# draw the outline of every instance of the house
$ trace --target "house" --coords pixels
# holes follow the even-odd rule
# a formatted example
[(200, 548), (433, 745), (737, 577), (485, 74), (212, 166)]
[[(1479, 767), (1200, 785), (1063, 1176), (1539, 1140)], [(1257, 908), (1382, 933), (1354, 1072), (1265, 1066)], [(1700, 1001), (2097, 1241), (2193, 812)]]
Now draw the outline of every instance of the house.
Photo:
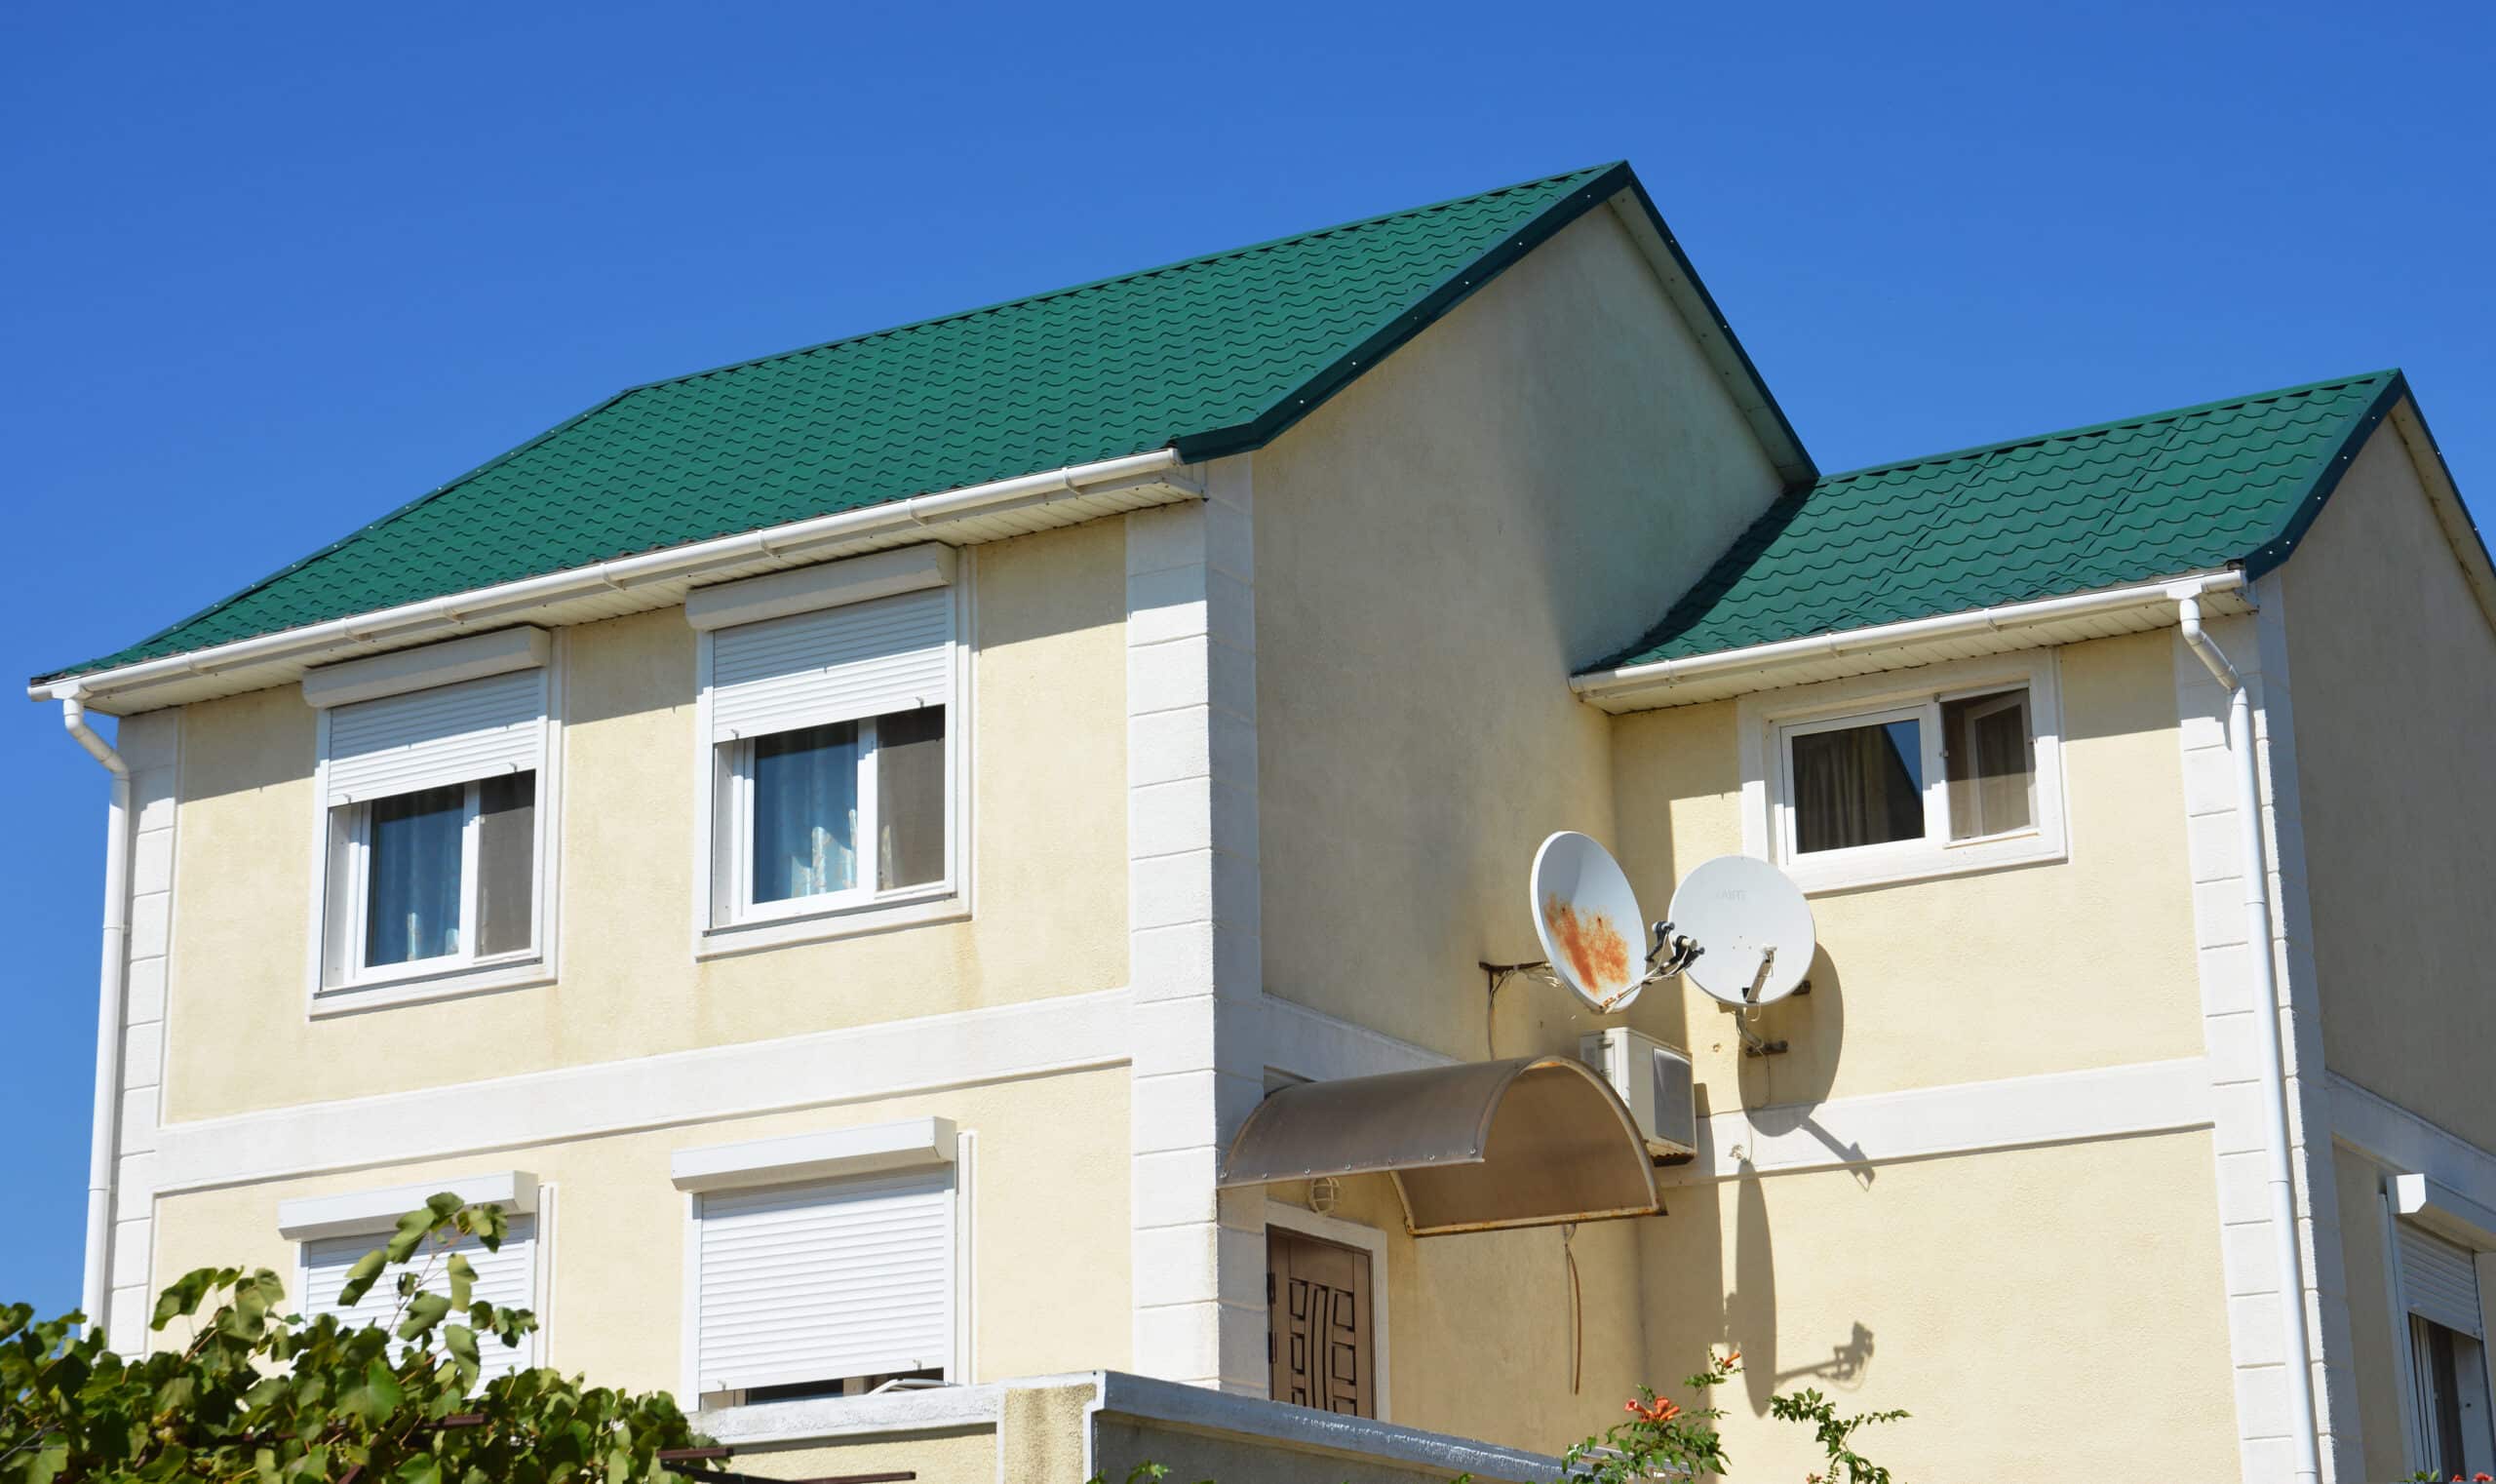
[[(394, 1213), (446, 1187), (519, 1213), (480, 1282), (543, 1317), (526, 1362), (698, 1398), (712, 1430), (801, 1471), (907, 1468), (929, 1480), (1261, 1459), (1262, 1477), (1523, 1477), (1652, 1385), (1742, 1350), (1725, 1428), (1744, 1476), (1807, 1462), (1766, 1398), (1802, 1384), (1913, 1414), (1879, 1456), (1912, 1477), (2003, 1476), (2062, 1455), (2110, 1477), (2372, 1479), (2496, 1463), (2485, 1349), (2496, 1272), (2496, 1100), (2487, 1096), (2496, 805), (2477, 742), (2496, 716), (2496, 577), (2400, 374), (2357, 375), (1840, 475), (1819, 472), (1632, 172), (1614, 164), (629, 390), (152, 638), (30, 683), (114, 774), (87, 1304), (121, 1347), (142, 1347), (152, 1288), (210, 1261), (278, 1267), (315, 1308)], [(1563, 828), (1604, 840), (1651, 905), (1710, 856), (1764, 856), (1807, 891), (1819, 941), (1805, 993), (1740, 1017), (1669, 980), (1607, 1018), (1539, 978), (1527, 864)], [(1622, 1026), (1690, 1057), (1690, 1157), (1657, 1159), (1581, 1042)], [(1307, 1117), (1253, 1180), (1226, 1158), (1251, 1112), (1396, 1074), (1330, 1130), (1376, 1152), (1387, 1123), (1482, 1162), (1338, 1155)]]

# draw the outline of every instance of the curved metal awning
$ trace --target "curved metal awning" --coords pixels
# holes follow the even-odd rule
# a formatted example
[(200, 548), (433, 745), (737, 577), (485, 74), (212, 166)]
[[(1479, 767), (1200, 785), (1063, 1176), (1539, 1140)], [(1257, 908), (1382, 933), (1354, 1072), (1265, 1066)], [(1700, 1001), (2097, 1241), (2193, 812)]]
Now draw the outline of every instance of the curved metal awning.
[(1651, 1215), (1661, 1209), (1651, 1159), (1630, 1111), (1597, 1074), (1574, 1058), (1548, 1055), (1292, 1085), (1268, 1096), (1247, 1118), (1226, 1155), (1219, 1184), (1231, 1187), (1383, 1172), (1393, 1176), (1415, 1236)]

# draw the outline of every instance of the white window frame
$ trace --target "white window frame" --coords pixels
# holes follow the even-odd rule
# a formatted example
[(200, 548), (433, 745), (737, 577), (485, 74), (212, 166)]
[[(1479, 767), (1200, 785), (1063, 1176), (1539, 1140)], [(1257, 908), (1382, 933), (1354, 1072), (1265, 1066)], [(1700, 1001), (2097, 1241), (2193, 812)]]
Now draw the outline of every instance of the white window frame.
[[(468, 782), (462, 843), (462, 945), (458, 953), (374, 968), (360, 965), (369, 881), (366, 848), (371, 800), (344, 806), (351, 814), (343, 852), (333, 835), (333, 808), (329, 802), (332, 709), (317, 710), (317, 760), (312, 800), (314, 816), (307, 965), (307, 1016), (316, 1019), (390, 1006), (552, 984), (558, 976), (560, 819), (563, 695), (568, 633), (557, 630), (550, 638), (543, 666), (545, 708), (535, 767), (531, 875), (531, 942), (526, 949), (480, 957), (472, 950), (478, 925), (478, 781)], [(329, 895), (333, 862), (341, 855), (350, 904), (341, 923), (348, 966), (333, 983), (328, 974)]]
[(1281, 1200), (1268, 1200), (1265, 1205), (1266, 1227), (1305, 1235), (1363, 1253), (1370, 1263), (1371, 1316), (1376, 1423), (1390, 1423), (1391, 1398), (1389, 1330), (1388, 1237), (1381, 1229), (1303, 1208)]
[[(682, 1261), (679, 1395), (689, 1412), (698, 1406), (707, 1385), (700, 1372), (702, 1202), (705, 1194), (785, 1185), (814, 1184), (943, 1166), (949, 1173), (952, 1336), (943, 1380), (949, 1386), (977, 1384), (978, 1287), (976, 1277), (978, 1142), (975, 1130), (957, 1128), (949, 1118), (930, 1117), (679, 1151), (672, 1157), (672, 1180), (682, 1192)], [(747, 1404), (717, 1410), (744, 1415), (754, 1409), (789, 1406), (811, 1408), (865, 1398), (821, 1397)]]
[[(752, 739), (712, 741), (713, 667), (718, 628), (698, 630), (694, 745), (695, 817), (692, 953), (699, 959), (792, 944), (848, 937), (901, 926), (968, 918), (973, 905), (973, 656), (976, 616), (976, 547), (959, 552), (955, 576), (947, 585), (952, 604), (951, 683), (945, 736), (946, 869), (936, 880), (883, 891), (868, 884), (843, 891), (758, 904), (750, 903)], [(858, 801), (863, 837), (872, 843), (876, 791), (873, 719), (860, 719)], [(861, 850), (862, 878), (873, 880), (874, 852)]]
[[(1808, 893), (1885, 885), (2069, 858), (2056, 651), (2042, 649), (1745, 695), (1737, 703), (1745, 852), (1774, 862)], [(1924, 835), (1913, 839), (1826, 851), (1801, 852), (1795, 849), (1791, 742), (1796, 735), (1916, 720), (1923, 756)], [(2034, 768), (2031, 825), (1965, 840), (1951, 840), (1949, 786), (1943, 756), (1942, 708), (1948, 702), (2023, 687), (2026, 691)]]

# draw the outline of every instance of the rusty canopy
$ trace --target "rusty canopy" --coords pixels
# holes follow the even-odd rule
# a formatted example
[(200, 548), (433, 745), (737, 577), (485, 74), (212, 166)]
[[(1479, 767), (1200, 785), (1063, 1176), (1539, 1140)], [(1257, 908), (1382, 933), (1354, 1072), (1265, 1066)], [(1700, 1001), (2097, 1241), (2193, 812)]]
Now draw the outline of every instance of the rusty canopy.
[(1648, 1215), (1661, 1209), (1650, 1157), (1629, 1110), (1598, 1074), (1571, 1057), (1547, 1056), (1463, 1064), (1424, 1070), (1297, 1084), (1272, 1093), (1250, 1114), (1227, 1152), (1220, 1183), (1226, 1187), (1383, 1172), (1394, 1178), (1413, 1235), (1427, 1235)]

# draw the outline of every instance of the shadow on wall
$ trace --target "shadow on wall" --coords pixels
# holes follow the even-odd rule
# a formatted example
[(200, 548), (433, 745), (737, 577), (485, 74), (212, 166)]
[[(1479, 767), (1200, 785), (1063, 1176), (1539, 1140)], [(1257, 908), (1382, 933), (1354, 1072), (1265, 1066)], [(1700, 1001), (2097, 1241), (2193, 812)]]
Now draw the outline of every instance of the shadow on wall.
[[(1868, 1189), (1877, 1175), (1859, 1144), (1842, 1143), (1816, 1120), (1814, 1113), (1833, 1086), (1847, 1020), (1844, 980), (1824, 946), (1816, 951), (1807, 983), (1809, 992), (1761, 1008), (1750, 1023), (1754, 1034), (1769, 1043), (1783, 1041), (1787, 1049), (1772, 1056), (1741, 1056), (1736, 1082), (1750, 1136), (1745, 1142), (1745, 1163), (1761, 1157), (1761, 1143), (1800, 1132), (1814, 1139), (1852, 1173), (1858, 1185)], [(1729, 1044), (1741, 1039), (1733, 1015), (1719, 1011), (1725, 1018), (1724, 1035)]]
[(1857, 1318), (1845, 1341), (1829, 1344), (1825, 1355), (1787, 1367), (1779, 1343), (1776, 1268), (1762, 1175), (1745, 1160), (1735, 1179), (1734, 1261), (1731, 1286), (1724, 1296), (1723, 1341), (1742, 1353), (1742, 1381), (1753, 1415), (1766, 1415), (1772, 1395), (1799, 1381), (1845, 1389), (1857, 1387), (1867, 1371), (1874, 1351), (1874, 1332)]

